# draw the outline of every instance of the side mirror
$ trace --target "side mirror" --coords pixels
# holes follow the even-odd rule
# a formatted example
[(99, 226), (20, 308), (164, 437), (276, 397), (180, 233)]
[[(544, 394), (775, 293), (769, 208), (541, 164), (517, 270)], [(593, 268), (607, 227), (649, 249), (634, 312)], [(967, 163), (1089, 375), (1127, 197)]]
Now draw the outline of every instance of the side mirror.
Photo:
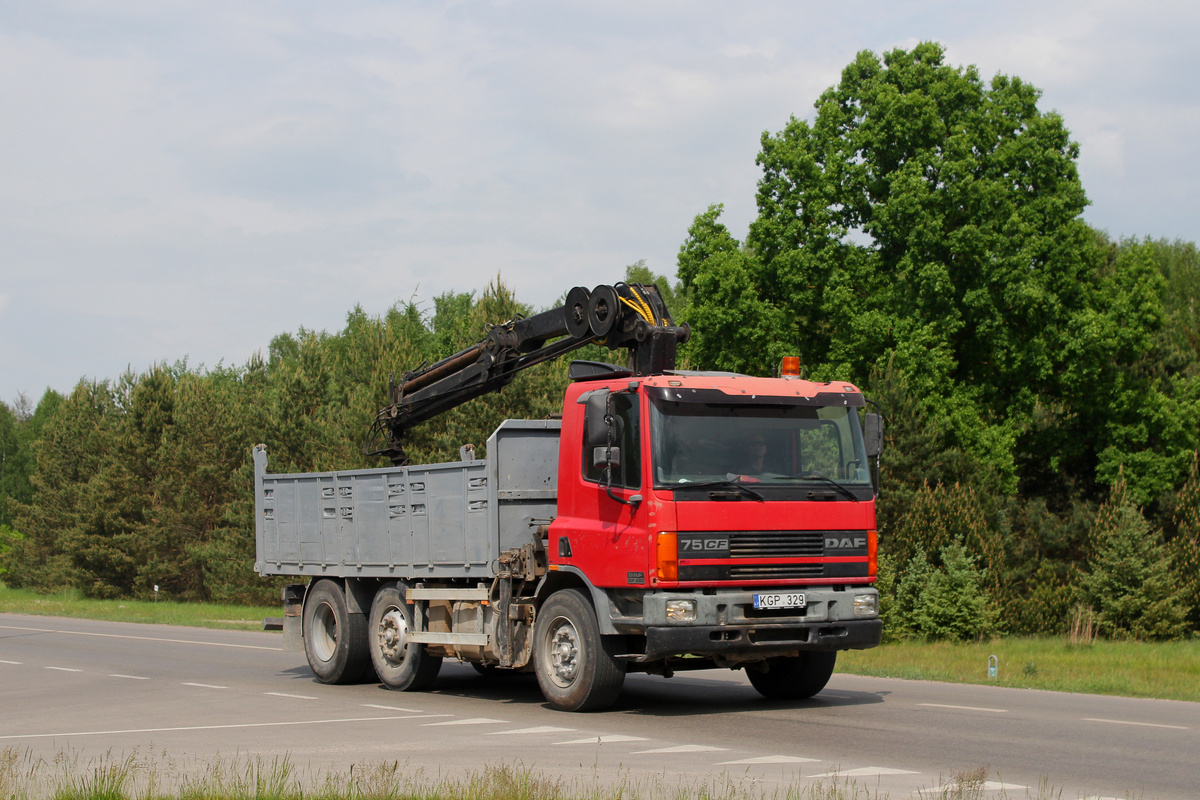
[(883, 448), (883, 421), (881, 415), (874, 413), (866, 413), (864, 424), (864, 442), (867, 458), (878, 458)]
[(593, 466), (600, 468), (610, 468), (617, 471), (621, 466), (620, 447), (596, 446), (593, 451)]
[(605, 446), (609, 443), (609, 427), (605, 420), (607, 409), (608, 391), (596, 391), (587, 397), (585, 409), (585, 440), (588, 447), (599, 448)]

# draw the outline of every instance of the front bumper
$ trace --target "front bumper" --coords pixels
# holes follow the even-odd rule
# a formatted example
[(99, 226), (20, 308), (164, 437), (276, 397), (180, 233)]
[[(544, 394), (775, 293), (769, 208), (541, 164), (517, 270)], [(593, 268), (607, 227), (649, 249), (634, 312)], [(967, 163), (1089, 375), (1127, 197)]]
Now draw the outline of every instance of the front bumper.
[(741, 657), (768, 657), (780, 653), (800, 651), (826, 651), (872, 648), (881, 642), (882, 622), (876, 619), (791, 623), (765, 623), (757, 624), (647, 627), (645, 655), (635, 659), (640, 662), (657, 661), (667, 657), (688, 655)]

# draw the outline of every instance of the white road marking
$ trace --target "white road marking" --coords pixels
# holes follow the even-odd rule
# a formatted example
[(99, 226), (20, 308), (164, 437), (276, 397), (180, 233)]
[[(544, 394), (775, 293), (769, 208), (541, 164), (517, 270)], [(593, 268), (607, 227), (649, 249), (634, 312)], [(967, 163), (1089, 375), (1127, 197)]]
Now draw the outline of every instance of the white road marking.
[(45, 669), (51, 670), (68, 672), (77, 673), (83, 670), (72, 668), (68, 668), (53, 666), (46, 666)]
[(605, 743), (631, 742), (636, 741), (647, 741), (647, 738), (617, 734), (613, 735), (603, 735), (581, 739), (554, 743), (556, 745), (590, 744)]
[(421, 713), (421, 710), (383, 705), (371, 704), (361, 704), (365, 707), (383, 710), (396, 711), (411, 713)]
[(954, 705), (930, 703), (918, 703), (917, 706), (931, 707), (958, 710), (997, 713), (1007, 713), (1009, 709), (1002, 709), (983, 707), (978, 707)]
[(187, 682), (183, 682), (182, 685), (200, 688), (217, 689), (227, 689), (227, 686), (205, 684), (203, 683)]
[(272, 696), (294, 699), (316, 700), (318, 698), (314, 696), (308, 696), (275, 692), (265, 692), (264, 694)]
[(23, 663), (21, 662), (12, 661), (4, 660), (0, 660), (0, 663), (14, 665), (20, 665)]
[(550, 733), (560, 733), (573, 731), (577, 729), (551, 726), (538, 726), (527, 728), (510, 730), (506, 731), (490, 732), (485, 735), (528, 735)]
[(48, 738), (78, 736), (105, 736), (131, 734), (180, 732), (214, 730), (241, 729), (328, 724), (371, 722), (433, 717), (447, 715), (405, 715), (362, 718), (343, 718), (294, 721), (196, 726), (189, 726), (154, 728), (63, 732), (35, 734), (0, 735), (1, 740)]
[[(984, 791), (989, 791), (1028, 790), (1030, 787), (1023, 785), (1006, 783), (997, 781), (985, 781), (979, 787)], [(955, 796), (954, 793), (962, 793), (964, 789), (961, 784), (956, 783), (952, 783), (936, 787), (932, 790), (944, 796)]]
[(173, 643), (262, 650), (277, 651), (282, 648), (251, 645), (165, 638), (103, 633), (34, 628), (28, 627), (0, 625), (0, 629), (17, 630), (23, 631), (99, 637)]
[(818, 759), (781, 755), (769, 755), (725, 762), (721, 762), (717, 765), (745, 765), (768, 764), (811, 763), (816, 763)]
[(463, 725), (490, 724), (502, 724), (507, 722), (502, 720), (487, 718), (467, 718), (469, 719), (452, 720), (435, 723), (425, 723), (424, 726), (440, 726)]
[(108, 677), (127, 679), (140, 680), (147, 680), (150, 678), (143, 676), (137, 676), (122, 674), (109, 674)]
[(725, 751), (729, 748), (716, 747), (700, 745), (678, 745), (680, 746), (667, 747), (640, 751), (636, 751), (632, 754), (661, 754), (676, 753), (699, 752)]
[(1115, 724), (1149, 727), (1162, 728), (1178, 730), (1190, 730), (1185, 726), (1181, 726), (1166, 724), (1140, 722), (1132, 721), (1097, 718), (1083, 718), (1083, 721), (1088, 721)]
[(918, 772), (907, 770), (873, 766), (870, 766), (842, 771), (833, 771), (821, 774), (811, 775), (807, 777), (814, 778), (837, 777), (860, 777), (894, 775), (904, 775), (919, 774)]

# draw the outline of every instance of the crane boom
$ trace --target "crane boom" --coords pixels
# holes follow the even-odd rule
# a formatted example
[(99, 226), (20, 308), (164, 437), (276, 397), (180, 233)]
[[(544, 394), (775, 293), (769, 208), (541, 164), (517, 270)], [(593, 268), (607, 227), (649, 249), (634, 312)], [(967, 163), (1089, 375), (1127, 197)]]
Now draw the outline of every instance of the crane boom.
[(477, 397), (498, 390), (510, 383), (518, 372), (569, 353), (591, 343), (601, 343), (611, 349), (626, 348), (629, 353), (629, 375), (655, 375), (675, 368), (676, 344), (686, 341), (690, 334), (688, 325), (675, 325), (656, 285), (618, 283), (593, 288), (575, 287), (567, 295), (564, 305), (529, 317), (517, 317), (490, 327), (485, 339), (435, 363), (405, 373), (399, 383), (390, 388), (390, 403), (379, 411), (369, 430), (364, 449), (368, 455), (384, 455), (398, 465), (409, 463), (403, 445), (407, 432), (414, 426)]

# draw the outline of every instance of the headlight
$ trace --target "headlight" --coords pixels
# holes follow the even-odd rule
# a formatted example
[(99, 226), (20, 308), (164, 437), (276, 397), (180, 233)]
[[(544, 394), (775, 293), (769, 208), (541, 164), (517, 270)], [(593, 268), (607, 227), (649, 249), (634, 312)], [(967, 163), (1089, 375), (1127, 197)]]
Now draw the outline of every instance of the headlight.
[(878, 616), (878, 596), (874, 594), (869, 594), (865, 595), (855, 595), (853, 602), (855, 616), (870, 617)]
[(696, 604), (695, 600), (677, 599), (666, 601), (666, 616), (668, 621), (673, 622), (695, 622), (697, 617)]

